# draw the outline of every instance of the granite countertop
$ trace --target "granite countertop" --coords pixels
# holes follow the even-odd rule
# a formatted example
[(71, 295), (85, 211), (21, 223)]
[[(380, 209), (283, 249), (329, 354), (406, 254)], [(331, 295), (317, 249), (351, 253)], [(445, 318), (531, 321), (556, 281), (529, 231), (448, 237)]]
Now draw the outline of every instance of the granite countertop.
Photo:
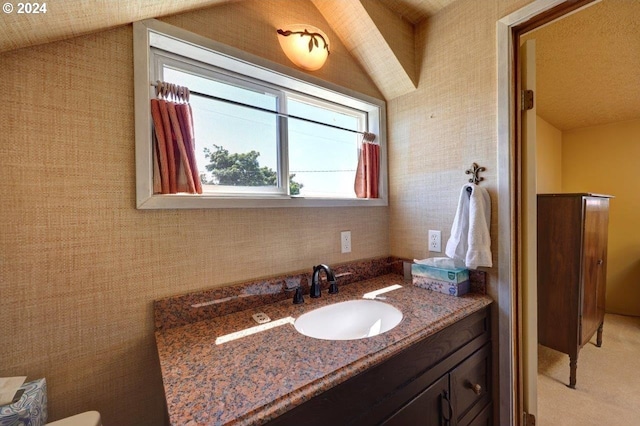
[[(244, 425), (265, 423), (313, 397), (390, 357), (420, 340), (489, 305), (492, 299), (479, 293), (455, 297), (419, 288), (403, 281), (401, 275), (389, 274), (375, 278), (343, 286), (338, 294), (331, 295), (324, 291), (320, 299), (312, 299), (305, 295), (305, 304), (294, 305), (290, 299), (252, 309), (155, 332), (169, 416), (172, 425)], [(383, 294), (385, 301), (401, 310), (405, 316), (397, 327), (383, 334), (360, 340), (336, 341), (319, 340), (299, 334), (291, 322), (303, 313), (328, 304), (361, 298), (365, 293), (400, 283), (404, 287)], [(265, 312), (273, 321), (260, 327), (250, 316), (257, 312)]]

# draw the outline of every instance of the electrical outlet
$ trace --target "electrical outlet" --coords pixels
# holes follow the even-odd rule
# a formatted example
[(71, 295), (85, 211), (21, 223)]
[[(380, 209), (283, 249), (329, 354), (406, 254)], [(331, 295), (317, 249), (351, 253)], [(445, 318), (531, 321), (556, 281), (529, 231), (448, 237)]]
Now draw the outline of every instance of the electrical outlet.
[(271, 319), (269, 317), (269, 316), (262, 312), (259, 312), (252, 315), (253, 319), (259, 324), (263, 324), (271, 321)]
[(431, 252), (441, 252), (441, 231), (437, 230), (429, 230), (428, 233), (428, 250)]
[(350, 253), (351, 251), (351, 232), (349, 231), (342, 231), (341, 234), (341, 253)]

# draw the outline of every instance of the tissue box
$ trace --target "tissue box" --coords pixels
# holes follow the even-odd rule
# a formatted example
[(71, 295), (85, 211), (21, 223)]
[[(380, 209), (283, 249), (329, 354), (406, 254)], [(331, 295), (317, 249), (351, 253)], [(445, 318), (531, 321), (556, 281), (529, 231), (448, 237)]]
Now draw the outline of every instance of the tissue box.
[(421, 288), (439, 292), (445, 294), (455, 296), (461, 296), (469, 292), (470, 284), (468, 280), (460, 283), (454, 283), (436, 280), (425, 277), (419, 277), (413, 276), (413, 284)]
[(412, 264), (412, 276), (424, 277), (439, 281), (454, 283), (460, 283), (469, 280), (469, 270), (465, 268), (443, 268), (422, 264)]
[(47, 419), (47, 395), (46, 380), (44, 378), (23, 384), (20, 388), (25, 390), (20, 400), (12, 404), (0, 406), (0, 426), (45, 426)]
[(412, 280), (414, 285), (426, 289), (454, 296), (460, 296), (468, 293), (470, 288), (469, 277), (469, 269), (461, 268), (444, 269), (422, 264), (412, 264)]

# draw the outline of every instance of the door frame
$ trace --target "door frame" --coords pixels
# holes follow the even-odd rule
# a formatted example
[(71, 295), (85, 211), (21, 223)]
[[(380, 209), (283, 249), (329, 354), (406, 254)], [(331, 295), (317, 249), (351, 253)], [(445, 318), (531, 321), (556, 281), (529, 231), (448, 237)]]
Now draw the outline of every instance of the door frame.
[(498, 348), (499, 370), (499, 412), (500, 424), (511, 425), (525, 424), (523, 390), (527, 383), (523, 383), (522, 369), (523, 351), (522, 343), (523, 303), (522, 273), (525, 248), (522, 244), (521, 231), (526, 224), (521, 224), (522, 199), (523, 195), (522, 178), (523, 170), (520, 113), (520, 63), (519, 41), (520, 35), (574, 12), (598, 0), (534, 0), (533, 2), (497, 21), (497, 93), (498, 191), (498, 233), (499, 237), (498, 254)]

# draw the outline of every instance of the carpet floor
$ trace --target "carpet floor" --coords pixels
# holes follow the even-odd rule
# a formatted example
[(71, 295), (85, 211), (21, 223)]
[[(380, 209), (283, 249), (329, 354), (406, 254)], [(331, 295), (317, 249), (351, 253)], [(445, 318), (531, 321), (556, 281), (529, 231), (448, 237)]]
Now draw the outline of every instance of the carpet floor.
[(576, 389), (571, 389), (567, 386), (569, 381), (569, 356), (540, 345), (538, 347), (538, 408), (537, 425), (546, 426), (563, 425), (597, 426), (604, 425), (629, 426), (640, 426), (640, 317), (605, 314), (602, 348), (595, 346), (595, 337), (580, 350), (578, 358), (576, 382)]

